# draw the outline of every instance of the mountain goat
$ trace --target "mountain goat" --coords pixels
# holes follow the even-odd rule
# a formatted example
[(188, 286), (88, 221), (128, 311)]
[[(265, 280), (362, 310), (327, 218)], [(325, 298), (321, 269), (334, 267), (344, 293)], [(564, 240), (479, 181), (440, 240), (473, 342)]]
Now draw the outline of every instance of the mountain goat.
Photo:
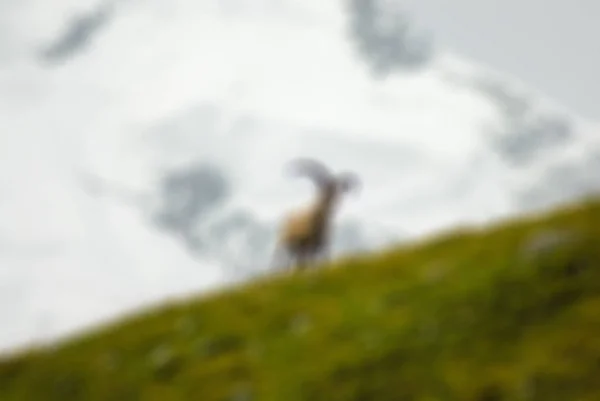
[(340, 195), (358, 186), (360, 182), (355, 173), (345, 172), (335, 175), (319, 161), (306, 158), (294, 159), (290, 164), (295, 175), (302, 174), (311, 179), (317, 188), (317, 196), (313, 203), (307, 207), (291, 213), (285, 217), (281, 226), (275, 250), (276, 257), (285, 251), (288, 267), (291, 263), (294, 270), (306, 268), (309, 261), (314, 262), (320, 255), (328, 260), (330, 248), (330, 224)]

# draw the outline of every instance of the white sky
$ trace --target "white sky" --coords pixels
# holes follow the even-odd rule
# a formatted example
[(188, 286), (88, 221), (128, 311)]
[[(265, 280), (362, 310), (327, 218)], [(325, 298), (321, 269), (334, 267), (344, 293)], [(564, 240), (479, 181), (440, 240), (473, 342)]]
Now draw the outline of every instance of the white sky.
[(584, 117), (595, 120), (600, 119), (600, 17), (600, 1), (595, 0), (397, 0), (410, 12), (418, 26), (432, 31), (437, 44), (451, 49), (462, 55), (514, 76), (567, 106)]
[[(584, 117), (595, 120), (600, 119), (600, 80), (597, 76), (600, 65), (600, 2), (596, 0), (397, 0), (412, 14), (419, 26), (432, 31), (438, 44), (451, 49), (464, 56), (514, 76), (567, 106)], [(46, 26), (48, 17), (64, 11), (75, 3), (80, 10), (96, 0), (0, 0), (0, 65), (10, 57), (19, 53), (18, 44), (26, 43), (30, 46), (42, 37), (52, 37), (57, 26)]]
[[(0, 345), (50, 336), (153, 299), (212, 286), (224, 276), (222, 255), (232, 255), (227, 243), (197, 265), (185, 248), (150, 225), (148, 217), (110, 199), (97, 200), (80, 191), (72, 173), (83, 169), (127, 186), (144, 187), (164, 163), (214, 155), (220, 167), (237, 179), (236, 195), (227, 212), (247, 211), (275, 219), (296, 197), (291, 184), (287, 193), (281, 165), (297, 155), (312, 155), (341, 168), (352, 166), (369, 185), (367, 195), (349, 201), (343, 211), (368, 227), (378, 228), (381, 221), (390, 231), (414, 234), (466, 220), (481, 222), (509, 211), (520, 181), (513, 185), (513, 170), (497, 162), (483, 142), (480, 128), (494, 117), (493, 107), (474, 91), (459, 91), (434, 73), (403, 81), (401, 77), (380, 87), (367, 80), (358, 64), (345, 55), (341, 38), (294, 25), (294, 17), (273, 22), (254, 15), (245, 20), (201, 15), (196, 10), (226, 0), (126, 0), (135, 11), (121, 16), (85, 56), (56, 70), (38, 68), (30, 61), (40, 45), (57, 36), (65, 16), (101, 0), (0, 0), (0, 239), (4, 248), (0, 261), (0, 322)], [(440, 45), (515, 76), (585, 116), (598, 117), (600, 109), (594, 76), (592, 34), (593, 10), (575, 14), (576, 0), (567, 11), (545, 5), (546, 18), (538, 9), (541, 0), (506, 0), (492, 8), (492, 0), (409, 0), (420, 24), (433, 28)], [(138, 135), (144, 128), (161, 126), (164, 115), (170, 124), (152, 147), (143, 147)], [(210, 118), (186, 119), (181, 114), (192, 104), (208, 105), (206, 114), (220, 116), (214, 129)], [(225, 131), (237, 120), (237, 107), (252, 117), (247, 127)], [(567, 150), (547, 159), (560, 166), (576, 164)], [(518, 174), (545, 186), (537, 165)], [(550, 15), (562, 15), (572, 29), (560, 35)], [(320, 10), (326, 0), (309, 0), (329, 25), (330, 9)], [(573, 141), (574, 150), (593, 151), (586, 141)], [(219, 97), (238, 81), (240, 90), (229, 98)], [(242, 3), (255, 8), (259, 0), (234, 0), (236, 8)], [(402, 154), (420, 161), (407, 169)], [(308, 0), (288, 0), (302, 10)], [(528, 10), (511, 16), (510, 7)]]

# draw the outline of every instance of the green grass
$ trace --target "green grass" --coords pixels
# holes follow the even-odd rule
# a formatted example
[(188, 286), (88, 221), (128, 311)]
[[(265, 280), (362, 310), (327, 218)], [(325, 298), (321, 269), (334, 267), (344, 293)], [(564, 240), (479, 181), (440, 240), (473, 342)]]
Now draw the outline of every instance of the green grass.
[(335, 267), (305, 274), (260, 280), (204, 298), (176, 303), (141, 313), (46, 349), (32, 350), (0, 362), (0, 401), (84, 401), (191, 400), (214, 401), (431, 401), (436, 400), (509, 401), (600, 401), (600, 201), (591, 200), (533, 217), (506, 222), (483, 230), (458, 230), (393, 250), (337, 263)]

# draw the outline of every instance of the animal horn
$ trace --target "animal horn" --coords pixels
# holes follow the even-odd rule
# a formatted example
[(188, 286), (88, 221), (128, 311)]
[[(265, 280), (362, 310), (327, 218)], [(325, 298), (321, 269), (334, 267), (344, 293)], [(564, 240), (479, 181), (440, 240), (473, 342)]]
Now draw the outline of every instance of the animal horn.
[(350, 172), (345, 172), (338, 175), (337, 180), (340, 186), (343, 191), (349, 191), (353, 189), (359, 189), (361, 185), (361, 181), (357, 174)]
[(332, 177), (331, 173), (327, 167), (322, 163), (316, 160), (307, 158), (299, 158), (290, 162), (291, 171), (297, 174), (301, 174), (303, 173), (315, 181), (319, 185), (323, 185), (330, 181)]

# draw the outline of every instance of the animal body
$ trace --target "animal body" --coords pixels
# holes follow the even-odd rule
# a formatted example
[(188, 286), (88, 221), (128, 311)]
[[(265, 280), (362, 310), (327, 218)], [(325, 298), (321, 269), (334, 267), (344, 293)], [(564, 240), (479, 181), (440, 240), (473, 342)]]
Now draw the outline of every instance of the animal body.
[(313, 203), (302, 209), (293, 212), (284, 218), (279, 234), (276, 247), (276, 256), (284, 252), (288, 268), (290, 264), (293, 270), (304, 269), (309, 263), (317, 261), (318, 256), (328, 260), (330, 249), (330, 233), (332, 220), (341, 195), (357, 187), (360, 179), (353, 173), (345, 172), (335, 175), (322, 163), (312, 159), (302, 158), (294, 160), (289, 164), (295, 174), (301, 174), (312, 180), (317, 190), (317, 195)]

